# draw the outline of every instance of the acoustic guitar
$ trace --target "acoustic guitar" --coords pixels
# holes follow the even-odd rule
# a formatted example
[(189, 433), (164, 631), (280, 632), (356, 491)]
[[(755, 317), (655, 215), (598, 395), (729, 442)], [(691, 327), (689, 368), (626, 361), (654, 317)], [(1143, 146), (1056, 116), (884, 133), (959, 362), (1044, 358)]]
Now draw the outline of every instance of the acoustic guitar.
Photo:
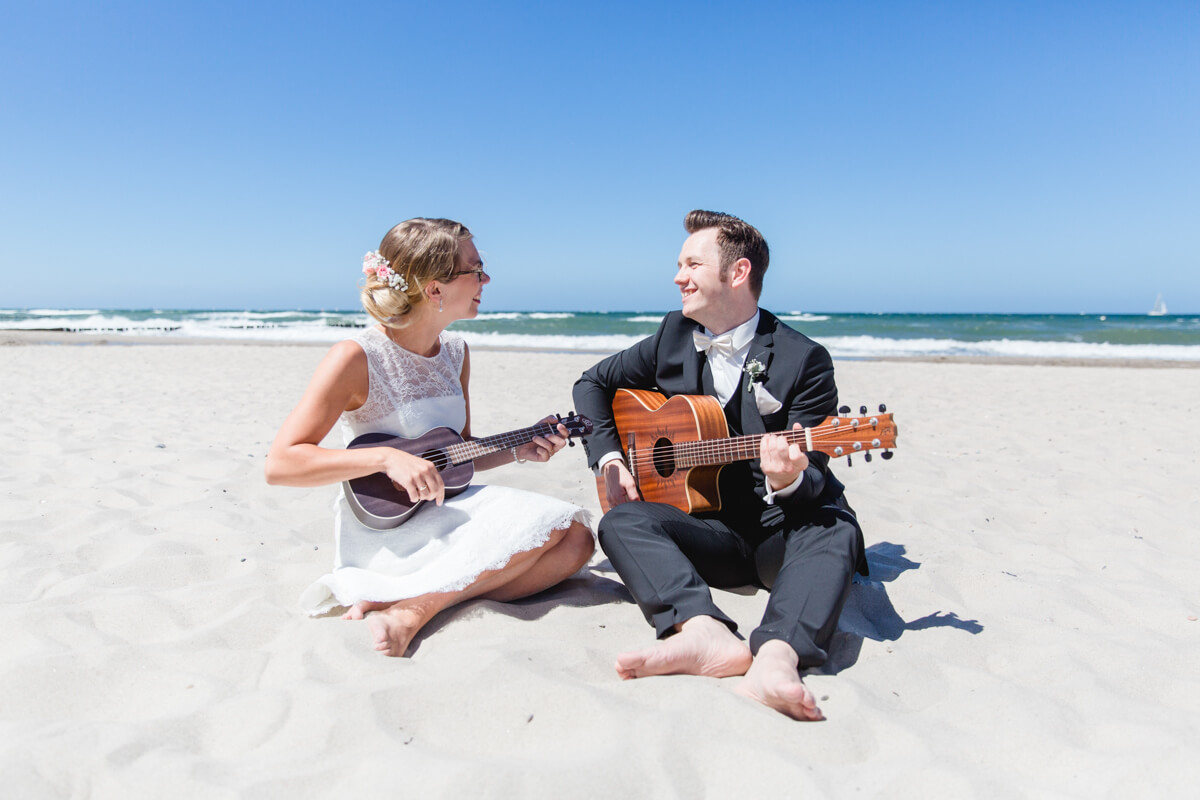
[[(396, 448), (428, 460), (436, 466), (445, 485), (445, 497), (451, 497), (464, 491), (469, 486), (474, 474), (474, 460), (497, 452), (526, 444), (539, 436), (560, 435), (556, 427), (561, 423), (567, 430), (569, 445), (574, 446), (573, 438), (590, 434), (593, 430), (591, 419), (572, 413), (566, 417), (556, 415), (557, 422), (545, 423), (465, 442), (458, 432), (446, 427), (435, 428), (416, 438), (410, 439), (383, 433), (366, 433), (349, 442), (348, 449), (385, 446)], [(386, 530), (398, 527), (413, 515), (426, 501), (411, 499), (407, 492), (392, 482), (385, 473), (380, 472), (342, 482), (346, 498), (355, 517), (364, 525), (375, 530)]]
[[(722, 407), (715, 398), (703, 395), (676, 395), (668, 400), (659, 392), (618, 388), (613, 401), (615, 424), (625, 446), (625, 461), (643, 500), (670, 504), (690, 514), (721, 510), (718, 477), (723, 465), (759, 458), (762, 434), (730, 437)], [(868, 461), (872, 450), (883, 449), (882, 458), (890, 459), (898, 431), (892, 417), (881, 405), (879, 414), (868, 415), (864, 406), (859, 417), (831, 416), (817, 426), (778, 433), (808, 452), (822, 452), (834, 457), (863, 453)], [(605, 513), (610, 509), (603, 473), (596, 480), (601, 507)], [(848, 414), (850, 409), (843, 406), (841, 413)]]

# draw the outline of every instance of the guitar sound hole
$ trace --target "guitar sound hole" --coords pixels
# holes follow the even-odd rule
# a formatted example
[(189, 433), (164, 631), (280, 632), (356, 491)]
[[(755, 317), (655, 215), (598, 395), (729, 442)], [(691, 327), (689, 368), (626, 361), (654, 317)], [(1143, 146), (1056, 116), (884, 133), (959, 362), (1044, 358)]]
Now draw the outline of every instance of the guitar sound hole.
[(668, 477), (675, 471), (676, 467), (673, 452), (673, 445), (671, 441), (663, 437), (656, 442), (653, 451), (654, 455), (653, 460), (655, 470), (662, 477)]

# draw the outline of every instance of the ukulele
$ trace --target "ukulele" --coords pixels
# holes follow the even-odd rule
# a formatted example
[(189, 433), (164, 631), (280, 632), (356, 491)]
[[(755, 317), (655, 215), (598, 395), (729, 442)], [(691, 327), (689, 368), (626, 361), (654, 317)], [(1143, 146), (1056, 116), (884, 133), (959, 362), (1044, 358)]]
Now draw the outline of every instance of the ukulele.
[[(659, 392), (618, 388), (612, 404), (618, 434), (625, 443), (625, 462), (644, 501), (667, 503), (690, 514), (721, 510), (718, 478), (721, 468), (728, 463), (758, 459), (762, 434), (730, 437), (722, 408), (715, 398), (703, 395), (676, 395), (668, 400)], [(815, 427), (778, 432), (791, 443), (798, 443), (805, 452), (822, 452), (836, 458), (862, 452), (869, 461), (871, 450), (895, 447), (897, 427), (882, 405), (879, 414), (868, 415), (864, 406), (859, 417), (831, 416)], [(602, 511), (610, 510), (603, 473), (595, 478)], [(887, 460), (893, 453), (885, 449), (881, 456)], [(848, 414), (850, 409), (843, 406), (841, 413)]]
[[(411, 439), (384, 433), (366, 433), (349, 442), (348, 449), (385, 446), (396, 448), (430, 461), (439, 471), (445, 485), (445, 497), (451, 497), (466, 490), (474, 474), (474, 460), (497, 452), (528, 443), (538, 436), (560, 435), (556, 427), (561, 423), (567, 430), (569, 445), (574, 446), (573, 437), (590, 435), (593, 423), (586, 417), (572, 413), (568, 416), (556, 415), (557, 422), (544, 423), (487, 437), (465, 441), (458, 432), (446, 427), (435, 428), (418, 437)], [(386, 473), (379, 472), (343, 482), (345, 496), (354, 515), (364, 525), (377, 531), (397, 528), (413, 515), (426, 501), (411, 499), (407, 492), (393, 483)]]

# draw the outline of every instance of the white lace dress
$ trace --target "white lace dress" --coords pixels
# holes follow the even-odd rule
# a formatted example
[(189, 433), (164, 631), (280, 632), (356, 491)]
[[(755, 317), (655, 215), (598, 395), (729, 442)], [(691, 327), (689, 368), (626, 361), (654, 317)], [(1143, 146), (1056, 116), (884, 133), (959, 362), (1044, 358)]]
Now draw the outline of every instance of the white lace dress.
[[(359, 601), (394, 601), (433, 592), (454, 591), (467, 587), (480, 573), (503, 566), (515, 554), (545, 544), (551, 532), (577, 520), (589, 524), (586, 510), (548, 496), (511, 488), (474, 484), (439, 507), (428, 502), (396, 530), (378, 531), (365, 527), (355, 518), (341, 489), (335, 502), (335, 561), (333, 571), (316, 581), (301, 595), (300, 606), (315, 616), (337, 606), (349, 606)], [(412, 439), (437, 426), (462, 431), (467, 416), (460, 379), (465, 346), (461, 338), (443, 332), (438, 353), (429, 359), (400, 348), (374, 326), (353, 339), (366, 352), (369, 368), (369, 395), (361, 408), (341, 414), (341, 427), (346, 443), (367, 432), (381, 432)]]

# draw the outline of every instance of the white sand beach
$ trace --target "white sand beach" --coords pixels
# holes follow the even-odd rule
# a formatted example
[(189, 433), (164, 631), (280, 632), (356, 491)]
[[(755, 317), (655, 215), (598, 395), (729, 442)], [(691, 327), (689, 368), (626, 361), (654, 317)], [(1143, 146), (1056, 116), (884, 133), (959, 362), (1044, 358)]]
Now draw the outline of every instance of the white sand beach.
[[(850, 361), (836, 363), (842, 402), (889, 406), (901, 430), (895, 459), (836, 467), (865, 530), (872, 576), (854, 587), (826, 670), (807, 677), (828, 720), (797, 723), (730, 692), (736, 680), (669, 676), (621, 682), (612, 668), (616, 653), (652, 643), (652, 633), (600, 551), (585, 571), (555, 590), (519, 603), (472, 602), (444, 613), (421, 634), (409, 659), (384, 658), (370, 648), (365, 623), (307, 616), (296, 607), (299, 593), (332, 564), (331, 488), (267, 487), (261, 469), (272, 437), (324, 352), (324, 347), (223, 344), (45, 344), (13, 337), (0, 350), (0, 465), (0, 787), (11, 798), (642, 797), (1184, 797), (1200, 784), (1200, 425), (1200, 370), (1106, 366)], [(472, 358), (473, 430), (482, 435), (528, 425), (546, 413), (569, 411), (571, 383), (596, 355), (478, 350)], [(480, 480), (547, 492), (600, 511), (580, 447), (543, 464), (513, 465), (479, 475)], [(717, 592), (718, 602), (749, 632), (765, 604), (764, 591)]]

